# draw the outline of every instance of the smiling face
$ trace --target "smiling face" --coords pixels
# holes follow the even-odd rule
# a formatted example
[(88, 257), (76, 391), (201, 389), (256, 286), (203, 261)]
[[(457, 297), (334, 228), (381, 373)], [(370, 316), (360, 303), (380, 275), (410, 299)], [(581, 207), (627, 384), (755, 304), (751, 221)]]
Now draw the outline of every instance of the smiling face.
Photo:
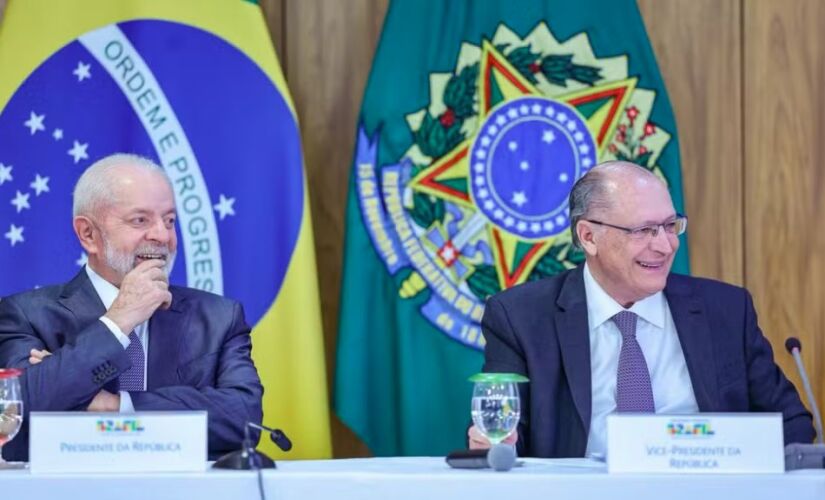
[[(603, 289), (620, 304), (627, 307), (640, 300), (664, 289), (679, 243), (678, 237), (660, 229), (655, 237), (636, 240), (622, 230), (583, 221), (576, 228), (586, 254), (588, 265), (594, 277)], [(637, 166), (607, 170), (605, 174), (604, 193), (608, 207), (587, 214), (586, 218), (628, 228), (632, 228), (665, 222), (673, 219), (676, 213), (669, 193), (664, 183), (654, 176), (642, 171)]]
[(142, 261), (153, 259), (164, 260), (167, 274), (171, 271), (177, 248), (175, 227), (176, 213), (173, 193), (170, 184), (161, 173), (129, 165), (120, 165), (112, 168), (107, 177), (112, 199), (99, 206), (91, 216), (79, 216), (75, 218), (75, 227), (82, 244), (87, 252), (89, 265), (102, 277), (118, 287), (126, 274)]

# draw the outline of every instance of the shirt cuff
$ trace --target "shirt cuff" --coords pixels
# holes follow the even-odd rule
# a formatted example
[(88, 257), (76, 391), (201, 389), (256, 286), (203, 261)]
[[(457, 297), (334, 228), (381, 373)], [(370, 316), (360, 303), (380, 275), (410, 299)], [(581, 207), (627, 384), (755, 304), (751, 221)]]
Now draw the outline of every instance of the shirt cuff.
[(120, 398), (120, 402), (119, 413), (134, 413), (135, 411), (131, 397), (129, 392), (125, 391), (119, 391)]
[(128, 336), (124, 334), (117, 324), (110, 319), (104, 316), (100, 316), (100, 321), (103, 322), (121, 344), (125, 350), (131, 342)]

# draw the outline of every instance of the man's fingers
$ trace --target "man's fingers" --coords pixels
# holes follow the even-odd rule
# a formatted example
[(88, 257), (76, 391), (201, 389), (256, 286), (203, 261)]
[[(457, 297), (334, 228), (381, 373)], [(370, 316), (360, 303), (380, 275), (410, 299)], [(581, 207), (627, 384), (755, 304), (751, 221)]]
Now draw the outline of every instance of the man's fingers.
[(29, 363), (33, 365), (40, 363), (44, 358), (52, 354), (47, 350), (43, 350), (31, 349), (30, 352)]
[(166, 291), (164, 301), (160, 304), (159, 308), (165, 310), (169, 309), (171, 306), (172, 300), (172, 296), (171, 292)]
[(488, 439), (473, 425), (468, 431), (469, 449), (485, 449), (490, 447), (490, 443)]

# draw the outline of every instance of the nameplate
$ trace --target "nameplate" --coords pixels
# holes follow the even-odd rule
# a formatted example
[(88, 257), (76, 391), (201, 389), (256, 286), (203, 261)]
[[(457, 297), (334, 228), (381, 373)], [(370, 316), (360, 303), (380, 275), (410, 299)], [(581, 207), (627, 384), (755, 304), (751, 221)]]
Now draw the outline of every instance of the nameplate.
[(762, 413), (756, 414), (730, 413), (723, 414), (667, 415), (646, 415), (614, 414), (607, 417), (607, 464), (609, 473), (784, 473), (783, 430), (781, 413)]
[(72, 412), (30, 412), (30, 468), (32, 473), (127, 472), (178, 472), (201, 471), (205, 469), (207, 457), (207, 413), (203, 411), (187, 412), (94, 413)]

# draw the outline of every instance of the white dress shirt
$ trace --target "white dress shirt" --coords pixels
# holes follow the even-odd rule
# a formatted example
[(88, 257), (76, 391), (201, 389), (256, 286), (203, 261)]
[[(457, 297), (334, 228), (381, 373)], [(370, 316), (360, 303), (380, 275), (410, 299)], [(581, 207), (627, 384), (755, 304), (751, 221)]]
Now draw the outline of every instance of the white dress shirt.
[[(686, 414), (698, 412), (698, 407), (675, 325), (665, 296), (661, 291), (632, 305), (628, 310), (638, 315), (636, 336), (645, 358), (650, 375), (656, 413)], [(606, 417), (616, 411), (617, 371), (622, 339), (619, 329), (611, 320), (614, 315), (625, 309), (604, 291), (585, 264), (584, 279), (587, 306), (590, 348), (592, 412), (586, 452), (586, 456), (597, 454), (606, 455)]]
[[(85, 269), (90, 280), (97, 294), (101, 300), (107, 311), (109, 309), (119, 293), (119, 289), (107, 281), (94, 271), (90, 266), (86, 265)], [(143, 388), (145, 391), (146, 386), (148, 353), (148, 320), (137, 326), (134, 330), (142, 345), (144, 356), (144, 373)], [(125, 333), (110, 319), (103, 316), (99, 320), (104, 323), (126, 350), (130, 343), (129, 333)], [(134, 412), (134, 407), (129, 392), (125, 391), (120, 391), (120, 406), (119, 411), (122, 413), (129, 413)]]

